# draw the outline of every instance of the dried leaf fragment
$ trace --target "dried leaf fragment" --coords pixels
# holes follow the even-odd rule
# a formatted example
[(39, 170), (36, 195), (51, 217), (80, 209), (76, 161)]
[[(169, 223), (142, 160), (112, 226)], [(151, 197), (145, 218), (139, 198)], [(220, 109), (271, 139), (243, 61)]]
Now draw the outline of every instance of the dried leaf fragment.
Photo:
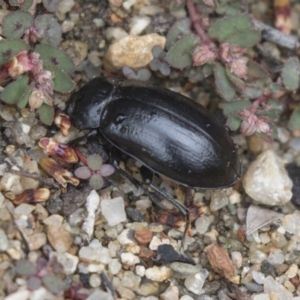
[(12, 201), (15, 205), (19, 205), (23, 203), (36, 203), (40, 202), (47, 201), (50, 195), (50, 193), (49, 189), (45, 188), (41, 188), (39, 189), (29, 189), (25, 190), (20, 194), (16, 195), (14, 199)]
[(210, 264), (215, 272), (216, 272), (228, 279), (235, 275), (235, 269), (233, 264), (229, 257), (228, 253), (218, 245), (217, 244), (213, 244), (207, 247), (206, 247), (204, 251), (206, 254)]

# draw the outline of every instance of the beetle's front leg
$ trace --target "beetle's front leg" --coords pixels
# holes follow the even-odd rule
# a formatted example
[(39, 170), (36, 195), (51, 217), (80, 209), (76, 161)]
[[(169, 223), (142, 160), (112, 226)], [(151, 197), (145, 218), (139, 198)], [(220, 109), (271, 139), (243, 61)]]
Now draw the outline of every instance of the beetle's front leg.
[(154, 185), (153, 184), (152, 182), (153, 172), (146, 167), (142, 166), (140, 171), (143, 179), (145, 183), (153, 189), (155, 193), (159, 195), (167, 200), (171, 203), (185, 216), (186, 220), (186, 224), (183, 236), (182, 244), (182, 248), (184, 244), (184, 240), (190, 225), (190, 221), (189, 210), (183, 205), (178, 202), (173, 198), (162, 190)]

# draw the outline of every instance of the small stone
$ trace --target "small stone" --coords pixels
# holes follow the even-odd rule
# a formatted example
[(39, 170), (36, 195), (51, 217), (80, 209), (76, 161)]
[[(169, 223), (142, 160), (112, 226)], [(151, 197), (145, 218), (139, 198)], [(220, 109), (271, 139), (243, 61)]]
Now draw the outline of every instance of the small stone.
[(300, 212), (296, 211), (292, 214), (289, 214), (284, 216), (282, 220), (282, 224), (285, 230), (290, 233), (295, 235), (300, 236)]
[(253, 280), (258, 284), (263, 284), (265, 279), (265, 275), (262, 273), (254, 270), (251, 272)]
[(155, 281), (162, 282), (170, 278), (173, 274), (173, 272), (171, 268), (165, 266), (157, 267), (159, 266), (154, 266), (151, 268), (146, 269), (145, 273), (145, 277), (151, 280)]
[(95, 51), (91, 51), (88, 55), (88, 60), (91, 62), (93, 66), (98, 67), (101, 65), (101, 59), (99, 57), (99, 52)]
[(209, 227), (212, 223), (214, 221), (214, 217), (212, 216), (201, 216), (196, 220), (195, 225), (196, 229), (199, 234), (205, 234), (207, 231)]
[(52, 225), (47, 227), (47, 237), (52, 247), (58, 252), (67, 252), (68, 250), (71, 246), (73, 242), (73, 235), (63, 226), (58, 226)]
[(117, 238), (118, 242), (123, 246), (127, 245), (134, 244), (134, 241), (129, 237), (132, 232), (132, 230), (128, 228), (126, 230), (125, 228)]
[(116, 240), (112, 241), (110, 241), (108, 245), (108, 249), (109, 251), (110, 257), (116, 257), (117, 255), (117, 250), (118, 252), (121, 248), (121, 247), (120, 243)]
[[(1, 179), (0, 182), (0, 190), (9, 191), (10, 191), (16, 195), (21, 194), (24, 190), (20, 180), (21, 179), (20, 176), (8, 173), (5, 173)], [(19, 170), (14, 167), (11, 169), (15, 170)]]
[(205, 248), (204, 252), (206, 253), (208, 260), (214, 271), (220, 274), (226, 278), (228, 279), (235, 275), (235, 269), (232, 262), (229, 257), (228, 253), (226, 251), (216, 244), (213, 244)]
[(275, 232), (273, 232), (271, 236), (271, 240), (273, 245), (277, 248), (281, 249), (285, 247), (286, 246), (288, 242), (284, 235), (284, 234), (281, 233), (277, 231)]
[(112, 259), (108, 266), (109, 270), (112, 275), (114, 275), (118, 274), (122, 267), (122, 266), (118, 259)]
[(234, 267), (238, 269), (242, 267), (243, 262), (243, 258), (241, 252), (237, 251), (232, 251), (231, 254), (231, 259), (233, 263)]
[(280, 265), (284, 263), (284, 255), (281, 249), (277, 249), (273, 251), (269, 254), (268, 258), (268, 262), (274, 266), (276, 266)]
[(61, 43), (61, 47), (72, 59), (75, 65), (76, 66), (77, 66), (83, 62), (86, 58), (88, 53), (88, 45), (87, 43), (76, 40), (66, 40)]
[(140, 263), (140, 258), (137, 256), (131, 253), (122, 253), (121, 255), (121, 259), (122, 263), (128, 265), (128, 266), (132, 266), (137, 264)]
[(151, 250), (147, 247), (143, 246), (140, 246), (140, 253), (139, 251), (138, 255), (140, 258), (148, 260), (148, 259), (152, 258), (155, 254), (155, 252)]
[(147, 230), (143, 230), (137, 231), (135, 232), (134, 237), (136, 239), (139, 244), (146, 244), (150, 243), (150, 242), (152, 239), (153, 234), (150, 230), (146, 229)]
[(195, 299), (190, 296), (188, 295), (183, 295), (180, 299), (181, 300), (192, 300)]
[(130, 35), (134, 36), (136, 35), (140, 35), (150, 23), (151, 22), (151, 18), (147, 16), (135, 16), (131, 19), (130, 30)]
[(152, 52), (152, 48), (156, 45), (160, 45), (163, 49), (165, 45), (166, 38), (159, 35), (155, 33), (151, 33), (143, 36), (126, 36), (110, 46), (104, 58), (103, 62), (106, 69), (110, 71), (116, 71), (121, 70), (123, 66), (127, 66), (133, 69), (137, 69), (145, 67), (153, 58)]
[(179, 292), (178, 287), (172, 284), (167, 288), (167, 290), (166, 291), (161, 294), (160, 293), (160, 298), (163, 300), (170, 300), (170, 299), (174, 300), (178, 300), (179, 298)]
[(63, 0), (59, 1), (59, 6), (58, 4), (57, 12), (62, 15), (64, 15), (69, 12), (70, 12), (72, 8), (75, 4), (74, 0)]
[(135, 271), (138, 276), (143, 277), (144, 277), (145, 273), (145, 269), (146, 270), (144, 266), (139, 265), (137, 266), (136, 267)]
[(136, 0), (127, 0), (123, 2), (123, 7), (127, 10), (129, 10), (136, 2)]
[(220, 190), (222, 191), (215, 191), (211, 193), (211, 198), (210, 207), (211, 211), (217, 211), (229, 204), (229, 199), (227, 194), (226, 191)]
[(253, 295), (253, 300), (271, 300), (268, 294), (259, 294), (254, 296)]
[(271, 240), (271, 239), (268, 233), (261, 233), (259, 236), (261, 243), (266, 244), (270, 242)]
[(101, 284), (101, 279), (99, 275), (100, 274), (91, 274), (90, 278), (89, 279), (89, 283), (92, 288), (95, 288), (100, 286)]
[(136, 295), (135, 294), (132, 290), (119, 285), (117, 287), (117, 291), (120, 295), (122, 299), (125, 299), (132, 300), (136, 299)]
[(46, 235), (45, 233), (37, 233), (32, 235), (27, 238), (27, 242), (31, 251), (34, 251), (39, 249), (46, 244), (47, 240)]
[(133, 273), (134, 272), (129, 271), (125, 271), (121, 280), (121, 283), (123, 287), (135, 290), (136, 289), (139, 287), (141, 280), (141, 278)]
[(23, 203), (21, 204), (17, 207), (16, 207), (14, 212), (16, 213), (14, 214), (28, 216), (30, 214), (34, 211), (35, 207), (34, 205), (26, 204), (27, 203)]
[(79, 258), (66, 252), (64, 253), (60, 253), (52, 251), (49, 256), (50, 256), (50, 259), (54, 257), (57, 259), (57, 260), (63, 267), (65, 274), (70, 275), (74, 273), (75, 273), (79, 260)]
[(3, 252), (7, 250), (9, 245), (9, 242), (6, 234), (3, 230), (3, 229), (0, 228), (0, 251)]
[(203, 287), (205, 280), (208, 277), (201, 272), (198, 273), (193, 275), (188, 276), (185, 280), (184, 283), (184, 284), (187, 289), (197, 295), (204, 293)]
[(162, 242), (157, 236), (153, 236), (153, 237), (149, 245), (149, 249), (151, 250), (155, 250), (154, 251), (158, 249), (158, 248), (162, 243)]
[(247, 143), (250, 151), (254, 154), (258, 154), (264, 151), (269, 150), (272, 146), (272, 144), (264, 139), (258, 134), (254, 133), (256, 134), (250, 135), (252, 136), (247, 137)]
[(63, 220), (64, 220), (63, 216), (55, 214), (54, 214), (49, 217), (43, 220), (43, 223), (46, 225), (50, 226), (52, 225), (59, 226), (63, 224)]
[(34, 213), (37, 217), (37, 219), (41, 221), (41, 220), (45, 220), (49, 215), (49, 214), (45, 207), (42, 205), (38, 203), (37, 203), (35, 207)]
[(193, 275), (197, 273), (199, 273), (202, 268), (201, 265), (194, 265), (178, 262), (174, 262), (170, 264), (170, 266), (173, 271), (186, 276)]
[(259, 155), (254, 162), (252, 162), (243, 178), (243, 185), (245, 189), (247, 194), (256, 201), (262, 204), (274, 206), (278, 205), (282, 205), (288, 202), (292, 197), (292, 182), (288, 176), (287, 172), (284, 167), (283, 163), (279, 157), (275, 154), (273, 150), (267, 150)]
[(102, 213), (107, 221), (109, 226), (115, 226), (122, 222), (124, 222), (127, 220), (126, 215), (125, 209), (124, 200), (121, 196), (113, 199), (103, 199), (100, 204)]
[(31, 298), (31, 296), (30, 298), (31, 292), (29, 290), (23, 289), (18, 291), (17, 291), (13, 293), (12, 293), (6, 297), (5, 296), (5, 300), (18, 300), (23, 299), (25, 300)]
[(248, 282), (246, 285), (247, 290), (252, 293), (258, 293), (263, 291), (263, 286), (258, 284), (254, 282)]
[(93, 291), (86, 299), (87, 300), (114, 300), (114, 298), (110, 293), (102, 291), (101, 289), (97, 289)]
[(288, 278), (292, 278), (296, 276), (298, 272), (298, 265), (294, 264), (292, 264), (288, 269), (285, 274)]
[(284, 286), (279, 283), (274, 279), (270, 276), (267, 276), (264, 282), (264, 292), (270, 295), (271, 297), (271, 299), (284, 300), (292, 300), (293, 298), (293, 294), (287, 290)]

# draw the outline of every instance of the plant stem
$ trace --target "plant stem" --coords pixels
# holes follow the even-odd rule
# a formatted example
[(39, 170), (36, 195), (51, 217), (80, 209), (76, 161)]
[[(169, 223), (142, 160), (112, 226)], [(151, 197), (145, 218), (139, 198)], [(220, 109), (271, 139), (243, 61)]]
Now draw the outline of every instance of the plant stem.
[(200, 17), (197, 11), (194, 3), (193, 0), (186, 0), (186, 2), (189, 14), (193, 24), (193, 26), (201, 40), (202, 43), (205, 44), (209, 44), (211, 43), (211, 39), (210, 38), (206, 33), (202, 27), (202, 25), (200, 21)]

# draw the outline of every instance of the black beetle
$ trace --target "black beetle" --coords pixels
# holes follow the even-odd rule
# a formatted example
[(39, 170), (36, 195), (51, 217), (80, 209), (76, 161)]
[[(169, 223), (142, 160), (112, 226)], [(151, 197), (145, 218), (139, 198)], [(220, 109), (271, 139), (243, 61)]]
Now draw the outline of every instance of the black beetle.
[(140, 162), (149, 169), (182, 185), (199, 189), (217, 189), (229, 187), (235, 184), (240, 174), (240, 163), (235, 146), (226, 129), (208, 110), (185, 96), (166, 89), (150, 86), (139, 82), (108, 80), (101, 78), (95, 78), (89, 82), (76, 93), (72, 95), (67, 108), (67, 113), (70, 117), (72, 123), (77, 129), (97, 128), (107, 142)]

